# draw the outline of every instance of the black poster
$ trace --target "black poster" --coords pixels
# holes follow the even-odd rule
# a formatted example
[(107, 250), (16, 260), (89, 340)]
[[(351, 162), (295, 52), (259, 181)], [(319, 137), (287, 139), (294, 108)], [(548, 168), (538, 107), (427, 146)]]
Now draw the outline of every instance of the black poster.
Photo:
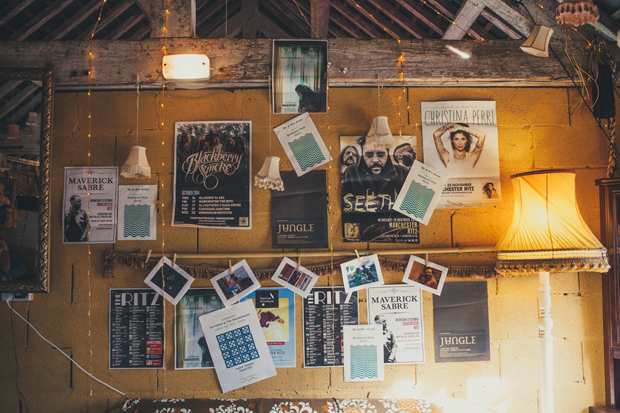
[(295, 171), (286, 171), (280, 172), (284, 187), (284, 191), (278, 191), (272, 190), (271, 206), (272, 222), (272, 248), (276, 249), (287, 248), (328, 248), (327, 225), (327, 204), (326, 181), (326, 170), (315, 170), (298, 177)]
[(144, 289), (110, 289), (110, 296), (109, 369), (128, 369), (163, 368), (164, 344), (163, 313), (163, 297), (148, 287)]
[(343, 242), (419, 243), (419, 223), (408, 217), (392, 209), (408, 173), (417, 156), (416, 136), (397, 136), (379, 141), (361, 136), (340, 136), (341, 197)]
[(251, 122), (176, 122), (175, 127), (175, 177), (173, 226), (184, 226), (214, 228), (232, 228), (251, 229), (251, 223)]
[(435, 354), (435, 362), (490, 361), (490, 355), (487, 284), (486, 282), (455, 282), (451, 283), (445, 283), (440, 296), (433, 295)]
[(343, 287), (322, 287), (312, 289), (310, 294), (303, 302), (304, 332), (304, 367), (321, 367), (344, 366), (343, 341), (343, 325), (357, 325), (359, 321), (358, 298), (357, 292), (352, 293), (349, 302), (345, 303), (347, 295)]

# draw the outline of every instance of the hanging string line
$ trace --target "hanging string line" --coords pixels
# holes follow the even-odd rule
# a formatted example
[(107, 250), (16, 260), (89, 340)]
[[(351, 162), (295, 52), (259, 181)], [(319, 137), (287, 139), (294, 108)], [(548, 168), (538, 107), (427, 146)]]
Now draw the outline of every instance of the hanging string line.
[(11, 311), (21, 318), (25, 323), (31, 327), (34, 332), (46, 342), (51, 345), (53, 349), (57, 350), (61, 353), (74, 364), (83, 372), (96, 381), (114, 391), (122, 395), (126, 396), (127, 394), (120, 391), (95, 377), (90, 373), (83, 368), (69, 356), (57, 346), (47, 339), (29, 322), (11, 306), (8, 299), (6, 302)]

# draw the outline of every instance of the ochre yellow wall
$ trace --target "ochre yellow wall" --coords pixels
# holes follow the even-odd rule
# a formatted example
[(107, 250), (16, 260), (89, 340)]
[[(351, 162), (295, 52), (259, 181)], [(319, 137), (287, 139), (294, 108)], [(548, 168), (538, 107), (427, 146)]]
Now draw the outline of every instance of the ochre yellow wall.
[[(51, 293), (36, 295), (33, 302), (14, 304), (43, 334), (98, 378), (127, 393), (144, 398), (216, 397), (237, 398), (268, 397), (429, 397), (443, 394), (506, 408), (508, 412), (536, 412), (539, 383), (539, 351), (537, 323), (538, 277), (488, 279), (491, 362), (434, 364), (432, 295), (424, 293), (426, 365), (386, 367), (385, 382), (344, 383), (342, 368), (302, 369), (301, 299), (297, 298), (297, 369), (278, 369), (277, 376), (222, 396), (214, 370), (174, 371), (173, 305), (166, 303), (166, 370), (108, 370), (108, 300), (110, 288), (143, 287), (146, 272), (116, 265), (113, 279), (102, 279), (102, 251), (112, 245), (91, 245), (90, 274), (87, 246), (61, 244), (63, 167), (88, 165), (88, 97), (86, 93), (58, 93), (55, 97), (52, 168)], [(532, 89), (412, 88), (405, 93), (399, 88), (384, 88), (381, 93), (381, 115), (387, 115), (393, 132), (418, 135), (418, 151), (421, 155), (420, 102), (448, 100), (496, 100), (503, 203), (500, 207), (436, 211), (427, 227), (421, 226), (420, 247), (493, 246), (509, 225), (514, 207), (510, 175), (535, 169), (576, 168), (578, 200), (584, 218), (595, 234), (600, 235), (598, 193), (593, 180), (605, 177), (607, 144), (589, 112), (583, 108), (568, 114), (579, 98), (574, 90), (547, 88)], [(146, 147), (153, 178), (139, 182), (120, 178), (120, 184), (159, 184), (165, 227), (158, 226), (158, 241), (115, 243), (114, 248), (119, 251), (160, 250), (164, 239), (166, 252), (243, 251), (269, 251), (271, 246), (270, 221), (270, 191), (252, 188), (253, 227), (252, 231), (170, 228), (172, 201), (173, 130), (175, 121), (252, 120), (252, 170), (255, 174), (270, 151), (281, 158), (281, 170), (292, 170), (279, 142), (270, 130), (293, 116), (270, 114), (267, 89), (244, 90), (166, 91), (163, 111), (161, 92), (141, 91), (139, 144)], [(38, 412), (104, 412), (121, 404), (122, 397), (88, 378), (33, 333), (3, 305), (0, 315), (0, 411), (19, 412), (21, 391), (23, 411)], [(604, 404), (604, 388), (601, 274), (571, 273), (551, 276), (554, 327), (555, 405), (557, 412), (586, 412), (588, 405)], [(366, 244), (342, 244), (339, 205), (339, 135), (364, 134), (378, 111), (377, 88), (332, 88), (329, 92), (330, 115), (311, 115), (335, 160), (324, 167), (328, 172), (330, 242), (335, 250), (365, 250)], [(91, 164), (95, 166), (122, 165), (136, 137), (136, 92), (93, 92), (91, 98), (92, 117)], [(428, 259), (443, 265), (493, 265), (493, 254), (433, 255)], [(280, 260), (249, 260), (253, 268), (276, 267)], [(341, 275), (321, 278), (320, 285), (342, 285)], [(385, 283), (398, 283), (403, 275), (384, 271)], [(372, 244), (371, 249), (404, 247), (400, 245)], [(360, 305), (362, 324), (367, 320), (364, 301)], [(211, 286), (207, 280), (195, 280), (194, 287)], [(225, 267), (227, 261), (207, 263)]]

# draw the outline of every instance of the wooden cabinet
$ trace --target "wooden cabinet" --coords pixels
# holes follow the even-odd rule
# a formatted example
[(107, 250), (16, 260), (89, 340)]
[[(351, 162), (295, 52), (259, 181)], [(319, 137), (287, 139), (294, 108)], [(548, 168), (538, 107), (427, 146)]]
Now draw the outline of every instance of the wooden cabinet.
[(611, 267), (608, 273), (603, 274), (602, 283), (604, 333), (604, 354), (606, 393), (606, 410), (589, 410), (593, 412), (620, 412), (620, 258), (618, 252), (620, 232), (619, 228), (620, 218), (620, 179), (613, 178), (611, 179), (602, 179), (595, 181), (600, 191), (600, 205), (601, 241), (608, 250), (609, 263)]

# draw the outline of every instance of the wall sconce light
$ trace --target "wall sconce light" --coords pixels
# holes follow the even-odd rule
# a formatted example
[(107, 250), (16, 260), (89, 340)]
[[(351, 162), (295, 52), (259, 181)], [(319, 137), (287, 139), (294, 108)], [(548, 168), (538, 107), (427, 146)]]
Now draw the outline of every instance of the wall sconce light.
[(210, 63), (209, 59), (206, 55), (196, 54), (178, 54), (174, 55), (167, 55), (163, 57), (162, 72), (165, 79), (174, 80), (207, 80), (210, 76)]
[(520, 47), (523, 51), (529, 54), (540, 57), (548, 57), (549, 53), (549, 45), (550, 39), (553, 33), (553, 29), (545, 26), (535, 25), (529, 37)]

